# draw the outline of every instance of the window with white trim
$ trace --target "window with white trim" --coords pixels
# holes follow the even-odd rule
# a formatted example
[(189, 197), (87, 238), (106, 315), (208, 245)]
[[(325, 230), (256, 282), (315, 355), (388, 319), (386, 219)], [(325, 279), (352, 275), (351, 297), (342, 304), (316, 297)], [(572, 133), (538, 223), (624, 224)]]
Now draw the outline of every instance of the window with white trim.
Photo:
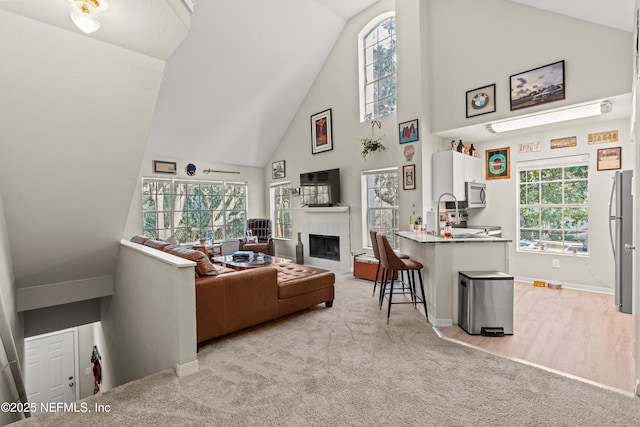
[(142, 177), (142, 208), (143, 232), (147, 237), (165, 239), (174, 236), (179, 243), (194, 242), (201, 239), (218, 241), (243, 237), (247, 215), (247, 184), (243, 183), (151, 178)]
[(391, 114), (396, 111), (396, 21), (394, 13), (388, 13), (378, 17), (369, 23), (360, 33), (358, 39), (359, 48), (360, 80), (360, 103), (361, 121), (369, 120)]
[(292, 189), (290, 181), (285, 183), (272, 184), (270, 190), (271, 219), (273, 226), (273, 237), (287, 239), (291, 239), (292, 235), (292, 227), (291, 222), (292, 218), (291, 201), (291, 195)]
[(518, 215), (519, 219), (518, 228), (520, 242), (518, 250), (524, 252), (546, 252), (585, 255), (589, 255), (589, 209), (588, 190), (589, 168), (587, 155), (560, 158), (518, 163), (519, 196)]
[(386, 236), (393, 247), (397, 248), (398, 244), (395, 232), (399, 230), (398, 173), (397, 167), (392, 168), (368, 171), (362, 172), (361, 178), (362, 192), (362, 204), (366, 209), (362, 210), (363, 218), (363, 247), (371, 247), (369, 230), (373, 230)]

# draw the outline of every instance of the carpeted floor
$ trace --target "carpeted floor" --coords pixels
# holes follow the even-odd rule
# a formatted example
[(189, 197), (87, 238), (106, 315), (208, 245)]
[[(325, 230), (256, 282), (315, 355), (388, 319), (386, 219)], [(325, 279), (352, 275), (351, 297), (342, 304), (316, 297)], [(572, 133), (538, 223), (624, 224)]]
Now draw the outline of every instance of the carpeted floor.
[(409, 304), (392, 307), (390, 324), (386, 325), (386, 312), (378, 310), (377, 299), (371, 296), (372, 283), (344, 275), (337, 278), (335, 304), (328, 310), (323, 306), (209, 343), (199, 353), (200, 372), (179, 378), (169, 371), (154, 375), (84, 400), (92, 410), (96, 403), (110, 405), (111, 413), (43, 414), (15, 425), (84, 426), (88, 425), (219, 426), (245, 425), (282, 426), (404, 425), (411, 426), (640, 426), (640, 400), (438, 338), (423, 316)]

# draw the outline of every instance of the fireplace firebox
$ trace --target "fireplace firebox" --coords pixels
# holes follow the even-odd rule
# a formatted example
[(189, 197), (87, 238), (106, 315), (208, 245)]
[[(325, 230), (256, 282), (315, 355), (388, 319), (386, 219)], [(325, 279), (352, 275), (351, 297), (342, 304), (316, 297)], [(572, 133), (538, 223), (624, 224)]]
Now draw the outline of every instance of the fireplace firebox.
[(340, 240), (339, 236), (332, 236), (309, 234), (309, 256), (313, 257), (326, 259), (334, 261), (340, 261)]

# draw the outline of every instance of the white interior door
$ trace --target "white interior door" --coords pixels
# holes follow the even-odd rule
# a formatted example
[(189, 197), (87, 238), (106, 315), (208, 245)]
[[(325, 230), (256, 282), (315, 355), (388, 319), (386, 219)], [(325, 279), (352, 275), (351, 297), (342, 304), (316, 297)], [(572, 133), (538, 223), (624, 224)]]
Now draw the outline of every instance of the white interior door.
[(76, 401), (76, 390), (75, 343), (75, 329), (70, 329), (54, 333), (25, 339), (25, 379), (28, 402), (37, 404), (38, 409), (35, 413), (40, 412), (40, 403), (59, 402), (71, 403)]

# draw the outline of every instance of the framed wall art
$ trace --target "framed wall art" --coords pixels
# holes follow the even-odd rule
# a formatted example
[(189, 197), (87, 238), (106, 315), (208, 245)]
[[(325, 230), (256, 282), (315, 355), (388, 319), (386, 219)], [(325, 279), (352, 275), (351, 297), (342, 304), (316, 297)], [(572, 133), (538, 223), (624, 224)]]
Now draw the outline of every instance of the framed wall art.
[(416, 190), (415, 169), (415, 163), (410, 165), (403, 165), (403, 190)]
[(565, 99), (564, 60), (557, 62), (510, 76), (510, 108), (512, 111), (546, 103)]
[(486, 150), (486, 180), (501, 179), (506, 179), (510, 178), (510, 148), (508, 147)]
[(280, 161), (277, 161), (272, 163), (272, 179), (274, 179), (285, 178), (286, 174), (285, 163), (284, 159)]
[(612, 170), (621, 169), (621, 147), (615, 147), (611, 148), (597, 149), (597, 171), (606, 170)]
[(177, 167), (176, 162), (160, 161), (154, 160), (153, 163), (153, 173), (171, 174), (176, 175), (177, 173)]
[(400, 144), (418, 141), (419, 139), (418, 119), (405, 122), (399, 124), (399, 140)]
[(496, 87), (494, 83), (493, 84), (472, 90), (466, 92), (466, 117), (468, 118), (484, 114), (491, 113), (496, 111), (495, 92)]
[(332, 134), (332, 122), (331, 109), (329, 109), (311, 116), (312, 153), (313, 154), (329, 151), (333, 149)]

